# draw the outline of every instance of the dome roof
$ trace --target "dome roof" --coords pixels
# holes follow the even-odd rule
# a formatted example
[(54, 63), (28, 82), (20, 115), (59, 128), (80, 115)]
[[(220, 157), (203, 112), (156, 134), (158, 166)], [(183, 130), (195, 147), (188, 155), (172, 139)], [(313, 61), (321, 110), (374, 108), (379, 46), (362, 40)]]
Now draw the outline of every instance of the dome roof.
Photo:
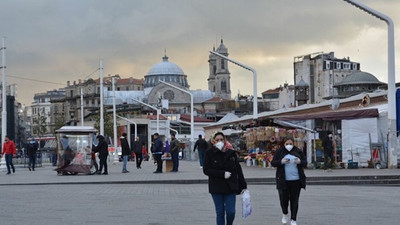
[(223, 39), (221, 39), (221, 42), (219, 46), (216, 51), (219, 53), (228, 53), (228, 49), (226, 47), (223, 43)]
[(163, 60), (163, 61), (152, 66), (148, 72), (147, 75), (184, 75), (184, 73), (182, 69), (177, 65), (174, 63), (168, 61), (168, 57), (166, 55), (162, 58)]
[(297, 87), (309, 87), (309, 86), (301, 77), (301, 80), (294, 86)]
[(359, 72), (355, 72), (348, 75), (340, 82), (335, 85), (335, 86), (342, 85), (362, 84), (384, 84), (384, 83), (379, 81), (375, 76), (369, 73), (365, 72), (357, 71)]

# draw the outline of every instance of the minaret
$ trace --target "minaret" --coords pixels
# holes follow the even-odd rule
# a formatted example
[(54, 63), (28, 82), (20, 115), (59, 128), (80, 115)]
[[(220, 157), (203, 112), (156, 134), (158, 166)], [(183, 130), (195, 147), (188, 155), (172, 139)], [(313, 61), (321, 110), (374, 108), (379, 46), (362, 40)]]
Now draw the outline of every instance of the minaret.
[[(215, 84), (216, 66), (216, 59), (218, 57), (210, 53), (208, 62), (209, 64), (209, 78), (207, 79), (208, 83), (208, 88), (210, 91), (215, 93), (216, 89)], [(213, 46), (213, 51), (215, 51), (215, 46)]]
[[(215, 91), (215, 96), (231, 100), (230, 78), (230, 73), (228, 68), (228, 64), (227, 60), (224, 59), (216, 56), (210, 56), (209, 62), (210, 68), (209, 86), (209, 90), (213, 91), (214, 93)], [(215, 51), (223, 55), (228, 56), (228, 50), (223, 43), (223, 39), (221, 39), (221, 42), (219, 46)], [(213, 81), (214, 87), (214, 91), (210, 88), (210, 83), (213, 84), (210, 81)], [(214, 80), (210, 79), (214, 77)]]

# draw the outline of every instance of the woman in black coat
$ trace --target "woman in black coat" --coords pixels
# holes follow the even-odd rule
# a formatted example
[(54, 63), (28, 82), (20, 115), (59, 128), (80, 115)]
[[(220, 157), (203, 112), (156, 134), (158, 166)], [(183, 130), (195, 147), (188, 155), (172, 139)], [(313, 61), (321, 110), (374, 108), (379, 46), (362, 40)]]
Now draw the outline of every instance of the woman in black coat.
[(289, 137), (284, 140), (282, 147), (277, 150), (275, 154), (271, 163), (273, 167), (277, 167), (276, 174), (276, 183), (279, 194), (280, 203), (283, 214), (282, 223), (285, 224), (289, 222), (288, 211), (289, 202), (290, 202), (291, 220), (290, 225), (297, 225), (296, 221), (298, 208), (298, 204), (300, 193), (301, 188), (305, 189), (306, 185), (306, 177), (303, 169), (307, 166), (307, 160), (303, 152), (298, 148), (294, 144), (294, 139)]
[[(234, 223), (235, 213), (236, 195), (241, 193), (247, 186), (238, 158), (236, 151), (228, 148), (224, 134), (219, 132), (214, 135), (213, 145), (205, 153), (203, 168), (204, 174), (208, 176), (209, 193), (211, 193), (215, 207), (217, 217), (216, 219), (217, 225), (230, 225)], [(226, 224), (225, 221), (225, 212), (226, 214)]]

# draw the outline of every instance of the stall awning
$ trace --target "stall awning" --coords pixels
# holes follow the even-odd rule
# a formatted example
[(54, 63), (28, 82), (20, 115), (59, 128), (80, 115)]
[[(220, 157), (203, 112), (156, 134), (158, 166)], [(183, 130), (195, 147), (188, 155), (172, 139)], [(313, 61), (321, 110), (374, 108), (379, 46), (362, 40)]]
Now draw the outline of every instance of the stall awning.
[(321, 112), (315, 113), (311, 113), (299, 115), (289, 115), (275, 116), (271, 118), (276, 118), (282, 120), (304, 120), (313, 119), (334, 120), (344, 120), (364, 118), (374, 118), (379, 116), (379, 114), (378, 109), (374, 108), (373, 109), (351, 110), (341, 111)]
[(280, 125), (287, 127), (302, 129), (308, 131), (315, 133), (316, 133), (316, 131), (312, 129), (299, 125), (286, 121), (281, 120), (277, 119), (276, 120), (275, 118), (273, 122)]

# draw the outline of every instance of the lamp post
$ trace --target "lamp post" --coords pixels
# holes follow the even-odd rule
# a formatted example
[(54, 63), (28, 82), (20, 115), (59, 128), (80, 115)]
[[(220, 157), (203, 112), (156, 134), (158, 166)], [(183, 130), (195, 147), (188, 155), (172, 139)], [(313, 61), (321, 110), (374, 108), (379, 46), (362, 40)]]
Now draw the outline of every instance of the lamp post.
[(80, 91), (80, 101), (81, 105), (80, 103), (81, 115), (81, 126), (84, 126), (84, 112), (83, 97), (83, 88), (81, 88)]
[(3, 146), (5, 135), (6, 137), (7, 129), (7, 118), (6, 99), (6, 66), (5, 49), (6, 51), (5, 42), (5, 37), (3, 37), (2, 40), (3, 47), (0, 50), (2, 50), (2, 94), (2, 129), (1, 140), (2, 146)]
[(100, 134), (104, 136), (104, 114), (103, 110), (104, 100), (103, 94), (104, 96), (103, 89), (103, 62), (101, 59), (99, 63), (100, 79), (100, 113)]
[(114, 162), (118, 162), (118, 158), (117, 149), (118, 146), (117, 141), (117, 132), (116, 115), (116, 110), (115, 93), (115, 76), (113, 76), (112, 79), (112, 87), (113, 95), (112, 99), (113, 107), (113, 131), (114, 147), (115, 151), (114, 158)]
[(258, 118), (258, 108), (257, 89), (257, 74), (256, 70), (248, 66), (229, 58), (219, 53), (214, 51), (210, 51), (210, 53), (225, 59), (239, 66), (252, 72), (253, 74), (253, 120), (257, 120)]
[(137, 134), (137, 123), (124, 117), (117, 115), (116, 114), (117, 117), (126, 121), (129, 122), (133, 123), (134, 125), (135, 138), (136, 140)]
[(144, 105), (153, 109), (157, 111), (157, 123), (156, 132), (159, 133), (159, 115), (161, 112), (159, 111), (161, 110), (155, 107), (150, 105), (138, 100), (134, 99), (131, 99), (134, 101)]
[(355, 0), (343, 0), (346, 2), (376, 17), (381, 20), (385, 21), (388, 26), (388, 95), (387, 93), (388, 101), (388, 168), (397, 168), (397, 156), (396, 141), (397, 137), (396, 132), (396, 109), (395, 94), (396, 90), (395, 83), (395, 64), (394, 41), (394, 26), (393, 22), (391, 18)]
[(191, 105), (191, 122), (190, 124), (191, 128), (191, 132), (190, 141), (193, 142), (194, 142), (194, 109), (193, 94), (191, 92), (181, 88), (168, 83), (164, 81), (160, 80), (159, 82), (160, 82), (166, 85), (179, 90), (183, 92), (188, 93), (190, 95)]

